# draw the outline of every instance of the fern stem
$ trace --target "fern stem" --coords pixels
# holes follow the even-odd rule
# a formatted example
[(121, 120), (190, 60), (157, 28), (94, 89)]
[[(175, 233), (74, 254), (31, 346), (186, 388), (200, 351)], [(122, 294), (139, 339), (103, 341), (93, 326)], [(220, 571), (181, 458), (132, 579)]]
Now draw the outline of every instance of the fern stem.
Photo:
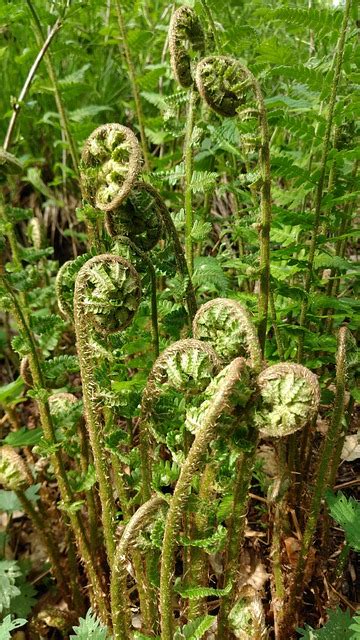
[(309, 551), (312, 544), (321, 508), (321, 504), (327, 484), (328, 472), (331, 457), (342, 427), (342, 421), (344, 410), (346, 374), (346, 351), (347, 327), (342, 327), (339, 332), (336, 368), (336, 390), (334, 406), (331, 423), (320, 453), (317, 473), (310, 506), (309, 515), (303, 536), (295, 573), (291, 584), (288, 604), (285, 608), (283, 618), (280, 624), (280, 640), (287, 638), (296, 617), (296, 606), (297, 600), (302, 591), (304, 580), (304, 575)]
[(215, 48), (217, 53), (221, 53), (221, 45), (220, 41), (218, 37), (218, 33), (211, 10), (208, 4), (207, 0), (201, 0), (201, 4), (205, 14), (208, 20), (214, 40)]
[(161, 210), (162, 217), (169, 237), (171, 238), (174, 246), (175, 261), (179, 272), (183, 278), (187, 281), (186, 292), (186, 296), (188, 311), (190, 322), (192, 322), (197, 310), (197, 306), (195, 293), (192, 282), (190, 273), (182, 245), (181, 244), (176, 228), (170, 213), (166, 205), (163, 203)]
[(59, 487), (61, 496), (68, 514), (77, 542), (78, 548), (86, 567), (87, 572), (94, 589), (95, 601), (95, 606), (98, 610), (103, 622), (107, 623), (108, 615), (105, 600), (105, 596), (100, 579), (97, 573), (95, 563), (79, 511), (71, 512), (71, 505), (74, 501), (73, 496), (65, 468), (61, 452), (58, 446), (49, 406), (48, 400), (42, 397), (46, 393), (43, 376), (34, 340), (17, 299), (0, 266), (0, 276), (12, 302), (13, 313), (18, 326), (25, 338), (29, 349), (29, 362), (34, 388), (38, 393), (37, 401), (44, 438), (48, 445), (56, 449), (50, 458)]
[(192, 194), (192, 185), (193, 159), (192, 138), (197, 100), (198, 95), (195, 89), (191, 87), (187, 107), (184, 148), (184, 168), (185, 172), (184, 195), (185, 225), (185, 252), (188, 270), (191, 277), (193, 273), (193, 262), (194, 258), (193, 251), (193, 241), (191, 235), (194, 221), (193, 217)]
[(232, 588), (229, 594), (223, 596), (220, 607), (218, 619), (218, 640), (228, 640), (231, 636), (231, 631), (229, 625), (229, 615), (233, 600), (234, 594), (237, 592), (236, 581), (239, 563), (239, 555), (244, 539), (249, 488), (252, 476), (253, 466), (256, 451), (257, 433), (254, 428), (254, 434), (252, 447), (251, 451), (239, 455), (236, 466), (236, 472), (233, 490), (233, 503), (231, 519), (227, 538), (225, 567), (224, 572), (224, 587), (231, 583)]
[[(79, 157), (75, 142), (70, 130), (69, 122), (59, 87), (55, 69), (50, 51), (47, 49), (44, 60), (51, 83), (53, 88), (55, 101), (59, 116), (62, 129), (69, 148), (74, 171), (77, 177), (79, 176)], [(42, 46), (45, 42), (40, 22), (33, 4), (32, 0), (26, 0), (29, 9), (33, 18), (32, 22), (35, 36), (38, 46)]]
[(88, 321), (81, 308), (80, 301), (85, 285), (83, 267), (79, 273), (76, 283), (74, 297), (74, 310), (75, 328), (83, 390), (84, 409), (97, 478), (102, 509), (102, 520), (104, 531), (104, 536), (108, 562), (111, 569), (115, 550), (116, 514), (112, 486), (111, 486), (109, 465), (105, 452), (103, 433), (104, 426), (98, 410), (94, 407), (91, 391), (95, 387), (93, 361), (93, 353), (89, 344)]
[[(111, 595), (111, 605), (114, 640), (129, 640), (133, 637), (130, 630), (129, 615), (129, 605), (127, 597), (127, 557), (130, 546), (135, 543), (138, 532), (149, 523), (160, 508), (164, 503), (164, 499), (158, 496), (156, 496), (144, 503), (136, 512), (126, 526), (117, 547), (113, 563), (113, 568), (110, 591)], [(146, 594), (149, 597), (153, 594)]]
[(204, 416), (203, 422), (198, 429), (193, 443), (188, 455), (183, 464), (171, 501), (166, 521), (161, 559), (160, 592), (161, 636), (161, 640), (173, 640), (174, 624), (172, 606), (173, 589), (172, 584), (174, 557), (177, 536), (181, 525), (183, 509), (187, 501), (194, 476), (198, 471), (209, 444), (217, 435), (217, 422), (221, 414), (228, 405), (234, 387), (244, 367), (244, 361), (238, 358), (229, 365), (228, 375), (222, 389), (215, 395), (211, 404)]
[[(310, 244), (308, 260), (308, 266), (304, 286), (305, 293), (309, 294), (312, 284), (313, 268), (317, 242), (317, 238), (320, 224), (321, 210), (328, 155), (330, 147), (331, 134), (337, 93), (340, 80), (344, 51), (345, 42), (351, 7), (351, 0), (346, 0), (345, 3), (343, 20), (337, 45), (336, 53), (334, 74), (332, 83), (325, 129), (321, 160), (320, 161), (320, 173), (316, 191), (315, 202), (314, 222)], [(300, 327), (306, 327), (306, 321), (309, 304), (309, 297), (306, 295), (303, 300), (301, 308), (299, 323)], [(299, 363), (303, 360), (304, 340), (304, 333), (300, 333), (298, 340), (298, 346), (297, 359)]]
[(135, 105), (136, 112), (139, 128), (141, 143), (146, 171), (150, 171), (149, 153), (148, 148), (145, 131), (145, 122), (138, 85), (135, 68), (127, 38), (127, 35), (125, 23), (120, 1), (116, 0), (116, 8), (124, 55), (128, 69), (130, 83)]

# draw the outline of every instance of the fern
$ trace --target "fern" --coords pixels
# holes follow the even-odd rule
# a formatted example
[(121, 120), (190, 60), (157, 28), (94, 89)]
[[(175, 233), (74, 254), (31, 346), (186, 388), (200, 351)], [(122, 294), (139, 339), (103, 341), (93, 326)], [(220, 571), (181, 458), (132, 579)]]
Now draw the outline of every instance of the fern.
[(359, 635), (351, 629), (351, 625), (352, 619), (348, 610), (344, 612), (339, 608), (333, 611), (329, 610), (329, 619), (325, 626), (316, 631), (307, 625), (302, 629), (297, 630), (301, 635), (300, 637), (304, 640), (340, 640), (359, 640)]
[(174, 636), (174, 640), (201, 640), (206, 632), (210, 629), (214, 622), (214, 616), (207, 615), (202, 617), (188, 623), (181, 628), (182, 629), (177, 630)]
[(344, 530), (347, 543), (356, 551), (360, 552), (360, 502), (359, 502), (352, 498), (347, 499), (345, 495), (340, 490), (336, 495), (329, 490), (326, 495), (326, 499), (331, 515)]
[(73, 628), (75, 635), (70, 635), (70, 640), (74, 640), (78, 639), (83, 640), (110, 640), (110, 636), (108, 635), (108, 631), (106, 627), (100, 623), (95, 614), (90, 609), (87, 613), (85, 618), (80, 618), (79, 622), (80, 622), (79, 626)]

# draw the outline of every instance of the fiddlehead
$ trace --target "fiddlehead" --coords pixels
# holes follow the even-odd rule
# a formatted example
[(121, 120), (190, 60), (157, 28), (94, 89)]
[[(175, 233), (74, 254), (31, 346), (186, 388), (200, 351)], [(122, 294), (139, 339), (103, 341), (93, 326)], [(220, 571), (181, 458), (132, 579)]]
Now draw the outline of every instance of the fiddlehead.
[(86, 141), (83, 149), (80, 170), (80, 179), (83, 198), (92, 205), (103, 211), (109, 211), (117, 207), (128, 196), (141, 168), (141, 151), (135, 134), (128, 128), (116, 123), (102, 125), (95, 130)]
[(120, 257), (109, 254), (103, 254), (90, 259), (79, 271), (76, 281), (74, 299), (74, 308), (75, 328), (82, 380), (85, 416), (91, 444), (99, 487), (105, 541), (109, 564), (111, 566), (115, 551), (115, 511), (112, 487), (110, 482), (108, 461), (105, 456), (103, 440), (103, 420), (99, 408), (101, 398), (96, 385), (94, 366), (94, 356), (90, 341), (92, 331), (99, 337), (105, 338), (107, 334), (120, 331), (129, 325), (138, 307), (140, 296), (140, 283), (138, 274), (130, 263)]
[(205, 47), (205, 36), (199, 19), (194, 10), (186, 6), (182, 6), (175, 11), (172, 16), (169, 28), (169, 47), (171, 64), (175, 78), (182, 87), (190, 87), (193, 83), (192, 65), (194, 57), (200, 57), (204, 55)]
[(320, 400), (320, 389), (317, 376), (302, 365), (281, 363), (267, 368), (259, 375), (258, 380), (261, 400), (254, 417), (255, 423), (261, 434), (267, 437), (284, 437), (304, 427), (317, 413)]
[(155, 514), (166, 504), (165, 499), (160, 496), (152, 497), (138, 509), (127, 524), (123, 532), (117, 547), (113, 565), (113, 570), (110, 589), (111, 597), (111, 604), (113, 628), (115, 640), (127, 640), (130, 638), (129, 633), (128, 621), (129, 615), (129, 604), (126, 596), (127, 560), (128, 554), (135, 545), (139, 532), (151, 523)]
[(33, 483), (33, 478), (29, 468), (21, 456), (9, 445), (3, 445), (0, 449), (0, 484), (4, 486), (5, 489), (16, 491), (23, 491)]
[[(198, 471), (209, 444), (217, 435), (221, 435), (224, 417), (238, 405), (244, 406), (243, 384), (251, 386), (249, 374), (245, 361), (241, 358), (236, 358), (214, 379), (212, 402), (205, 407), (200, 425), (196, 432), (195, 438), (188, 455), (181, 469), (180, 475), (174, 491), (166, 521), (162, 552), (160, 586), (160, 603), (162, 640), (172, 640), (173, 636), (172, 590), (172, 579), (174, 568), (174, 555), (176, 544), (176, 538), (180, 528), (183, 509), (189, 494), (191, 484), (195, 475)], [(241, 380), (241, 392), (239, 397), (237, 393), (238, 385)]]
[(201, 96), (210, 107), (218, 114), (227, 117), (232, 117), (237, 115), (240, 107), (246, 102), (246, 92), (249, 88), (250, 83), (249, 78), (245, 72), (243, 66), (236, 60), (230, 57), (222, 56), (210, 56), (201, 60), (197, 66), (195, 78), (198, 90)]
[(143, 393), (141, 408), (140, 433), (140, 448), (143, 494), (143, 500), (149, 499), (152, 475), (149, 439), (150, 441), (149, 430), (150, 426), (156, 428), (156, 423), (159, 418), (157, 414), (157, 402), (171, 390), (184, 394), (188, 398), (204, 391), (212, 379), (219, 366), (218, 358), (209, 344), (192, 339), (186, 339), (176, 342), (165, 350), (157, 359), (154, 364)]
[(206, 303), (200, 307), (195, 316), (193, 323), (193, 334), (196, 339), (207, 341), (211, 344), (221, 360), (226, 363), (238, 356), (249, 357), (252, 365), (257, 370), (261, 365), (261, 351), (255, 328), (249, 312), (241, 304), (234, 300), (222, 298), (217, 298)]
[[(227, 555), (224, 573), (224, 582), (234, 584), (231, 592), (222, 599), (218, 622), (218, 640), (227, 640), (231, 635), (231, 627), (233, 623), (231, 616), (231, 611), (234, 595), (237, 591), (236, 584), (239, 553), (244, 540), (245, 522), (248, 500), (248, 493), (251, 480), (258, 438), (258, 430), (262, 436), (279, 438), (284, 437), (305, 426), (317, 412), (320, 398), (320, 391), (317, 377), (306, 368), (295, 364), (277, 364), (269, 367), (260, 373), (257, 379), (257, 386), (259, 393), (255, 406), (250, 407), (247, 418), (254, 427), (254, 438), (252, 448), (240, 455), (238, 459), (233, 489), (234, 498), (232, 515), (229, 527), (227, 547)], [(276, 523), (273, 527), (278, 526), (279, 516), (281, 512), (280, 507), (276, 514)], [(273, 544), (274, 557), (276, 549)], [(276, 595), (280, 598), (280, 592)]]
[(162, 236), (163, 228), (163, 211), (162, 200), (154, 196), (154, 190), (147, 182), (136, 181), (133, 186), (129, 196), (117, 207), (106, 214), (106, 227), (110, 236), (126, 235), (141, 251), (149, 251), (154, 247)]
[(260, 208), (260, 290), (258, 332), (261, 347), (263, 353), (267, 329), (267, 324), (270, 284), (270, 236), (271, 214), (271, 177), (268, 124), (265, 103), (259, 82), (248, 68), (232, 57), (224, 56), (211, 56), (203, 59), (198, 65), (195, 76), (196, 84), (200, 94), (212, 109), (221, 115), (228, 116), (241, 116), (239, 109), (245, 101), (247, 90), (250, 89), (255, 99), (260, 131), (258, 164), (261, 177)]

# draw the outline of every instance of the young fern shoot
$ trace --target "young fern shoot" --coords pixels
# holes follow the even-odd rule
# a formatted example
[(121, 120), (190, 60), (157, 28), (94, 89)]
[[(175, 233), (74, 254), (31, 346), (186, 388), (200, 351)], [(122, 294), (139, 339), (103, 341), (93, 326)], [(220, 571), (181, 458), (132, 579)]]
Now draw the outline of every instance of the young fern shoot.
[(259, 169), (261, 177), (259, 234), (260, 238), (260, 291), (258, 325), (258, 332), (262, 353), (264, 349), (267, 329), (270, 283), (270, 236), (271, 214), (271, 176), (268, 121), (264, 99), (259, 82), (248, 68), (235, 59), (228, 56), (210, 56), (205, 58), (197, 65), (195, 77), (197, 87), (200, 94), (210, 108), (220, 115), (227, 117), (241, 116), (240, 107), (246, 103), (246, 94), (248, 90), (252, 90), (255, 100), (260, 132), (259, 155)]
[(83, 386), (84, 409), (99, 487), (105, 543), (109, 565), (111, 569), (115, 552), (116, 538), (116, 514), (109, 466), (104, 447), (104, 427), (100, 404), (101, 392), (97, 387), (95, 375), (94, 352), (91, 344), (95, 334), (96, 339), (105, 339), (108, 334), (121, 331), (129, 325), (138, 307), (140, 296), (140, 284), (139, 277), (133, 266), (122, 258), (109, 254), (103, 254), (90, 259), (80, 270), (76, 280), (74, 299), (74, 311), (76, 338)]

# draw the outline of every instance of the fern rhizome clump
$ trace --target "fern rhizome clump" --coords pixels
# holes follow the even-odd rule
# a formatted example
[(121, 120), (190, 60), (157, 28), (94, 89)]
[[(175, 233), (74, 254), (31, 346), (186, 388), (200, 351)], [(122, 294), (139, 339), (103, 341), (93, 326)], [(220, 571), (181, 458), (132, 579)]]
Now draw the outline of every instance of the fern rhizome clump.
[[(134, 15), (117, 0), (107, 3), (106, 16), (90, 1), (88, 15), (97, 20), (95, 44), (102, 36), (104, 85), (116, 66), (111, 57), (119, 28), (125, 73), (119, 103), (91, 108), (82, 127), (82, 108), (69, 110), (72, 89), (84, 81), (90, 62), (58, 79), (57, 58), (48, 50), (59, 29), (74, 28), (75, 9), (67, 2), (46, 38), (34, 1), (26, 0), (38, 52), (13, 110), (0, 155), (0, 306), (5, 329), (0, 331), (0, 356), (5, 364), (0, 391), (0, 498), (6, 531), (0, 531), (0, 637), (6, 639), (17, 627), (25, 627), (26, 638), (90, 638), (101, 640), (291, 640), (297, 637), (356, 637), (359, 625), (352, 602), (341, 594), (341, 582), (351, 555), (360, 549), (358, 501), (335, 491), (340, 463), (358, 459), (346, 453), (357, 391), (356, 305), (349, 294), (355, 275), (351, 222), (355, 211), (358, 156), (350, 141), (357, 135), (356, 108), (344, 77), (357, 81), (350, 62), (355, 32), (350, 0), (339, 9), (258, 5), (255, 19), (290, 22), (290, 35), (282, 29), (283, 44), (263, 32), (246, 6), (229, 6), (221, 29), (214, 4), (206, 0), (181, 7), (135, 6)], [(14, 131), (27, 94), (43, 60), (48, 76), (47, 94), (54, 97), (59, 117), (47, 108), (42, 123), (61, 130), (61, 176), (46, 184), (41, 177), (39, 156), (19, 154), (24, 138), (14, 139)], [(66, 232), (53, 225), (58, 262), (51, 259), (46, 220), (33, 193), (28, 199), (35, 210), (19, 206), (20, 179), (40, 191), (48, 217), (57, 207), (66, 211)], [(19, 534), (24, 521), (41, 545), (39, 572), (15, 550), (33, 544)], [(58, 233), (72, 245), (66, 256), (57, 251)], [(255, 55), (247, 43), (250, 36), (263, 38)], [(327, 608), (331, 607), (324, 629), (314, 630)], [(98, 113), (115, 121), (95, 126)], [(143, 43), (155, 41), (156, 61)], [(342, 527), (331, 537), (333, 520)], [(139, 73), (141, 60), (147, 69), (144, 78)], [(165, 40), (163, 20), (170, 24)], [(341, 488), (356, 484), (352, 477)]]

